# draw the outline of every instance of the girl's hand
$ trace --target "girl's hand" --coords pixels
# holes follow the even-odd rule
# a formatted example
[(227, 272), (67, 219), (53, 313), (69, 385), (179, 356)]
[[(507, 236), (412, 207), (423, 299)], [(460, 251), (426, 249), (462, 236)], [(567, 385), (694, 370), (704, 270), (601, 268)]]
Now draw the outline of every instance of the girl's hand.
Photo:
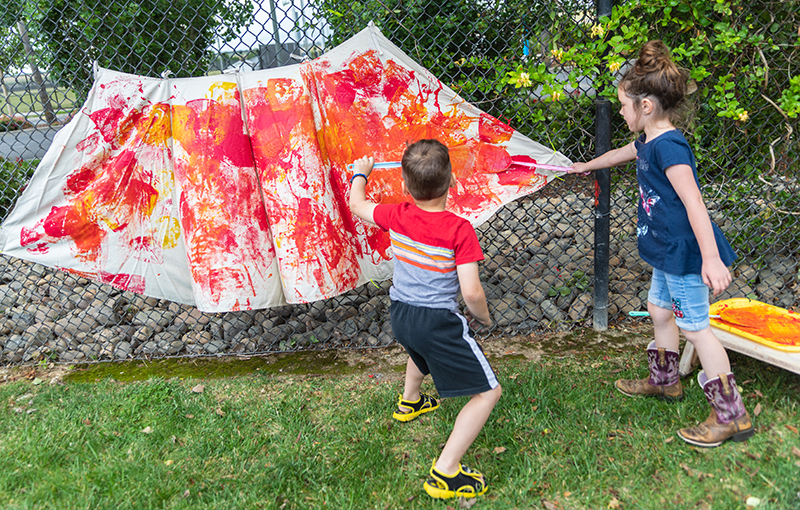
[(374, 157), (370, 156), (365, 156), (354, 161), (354, 167), (353, 174), (363, 174), (368, 177), (373, 170), (374, 162)]
[(587, 175), (592, 171), (586, 168), (588, 163), (578, 162), (573, 164), (568, 173), (572, 174), (575, 173), (579, 173), (583, 175)]
[(702, 265), (701, 274), (704, 282), (711, 290), (714, 296), (721, 294), (729, 285), (732, 280), (730, 272), (721, 259), (718, 258), (708, 262), (704, 261)]

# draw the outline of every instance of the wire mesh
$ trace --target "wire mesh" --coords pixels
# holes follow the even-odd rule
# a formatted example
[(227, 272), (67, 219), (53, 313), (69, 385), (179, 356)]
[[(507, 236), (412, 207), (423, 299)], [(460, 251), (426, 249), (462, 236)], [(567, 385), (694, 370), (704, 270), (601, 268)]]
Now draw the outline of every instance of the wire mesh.
[[(597, 93), (593, 77), (575, 75), (573, 65), (563, 59), (563, 50), (588, 39), (597, 21), (592, 2), (376, 0), (270, 0), (258, 4), (245, 0), (156, 0), (128, 3), (53, 0), (45, 3), (6, 2), (0, 9), (3, 112), (0, 121), (0, 215), (5, 218), (58, 130), (79, 110), (92, 83), (92, 62), (127, 73), (156, 76), (168, 71), (177, 76), (213, 75), (283, 66), (318, 56), (374, 21), (388, 38), (472, 104), (514, 126), (518, 130), (580, 162), (594, 157), (594, 104)], [(0, 259), (0, 364), (27, 364), (50, 361), (69, 363), (170, 356), (209, 356), (279, 352), (307, 349), (382, 347), (393, 342), (389, 316), (388, 281), (369, 284), (327, 301), (251, 311), (207, 315), (190, 306), (149, 298), (4, 255)], [(733, 122), (715, 115), (703, 97), (694, 98), (694, 119), (685, 132), (695, 148), (708, 209), (738, 251), (733, 284), (721, 297), (747, 296), (796, 310), (800, 301), (800, 269), (797, 264), (800, 211), (795, 121), (774, 104), (792, 78), (800, 7), (797, 2), (758, 2), (732, 13), (729, 19), (775, 41), (767, 55), (744, 51), (737, 66), (760, 66), (769, 74), (754, 93), (745, 73), (731, 73), (732, 90), (752, 122)], [(555, 181), (538, 193), (507, 205), (477, 231), (486, 256), (479, 269), (495, 322), (491, 335), (560, 331), (591, 325), (594, 268), (594, 182), (587, 177), (569, 176)], [(611, 323), (627, 319), (625, 313), (645, 307), (650, 269), (637, 255), (635, 219), (638, 192), (633, 167), (615, 169), (613, 174), (609, 274), (609, 312)], [(544, 87), (511, 87), (504, 79), (509, 70), (533, 63), (567, 84), (558, 102)], [(640, 19), (652, 25), (651, 34), (677, 47), (677, 35), (663, 31), (661, 17)], [(613, 127), (616, 145), (631, 140), (620, 117)]]

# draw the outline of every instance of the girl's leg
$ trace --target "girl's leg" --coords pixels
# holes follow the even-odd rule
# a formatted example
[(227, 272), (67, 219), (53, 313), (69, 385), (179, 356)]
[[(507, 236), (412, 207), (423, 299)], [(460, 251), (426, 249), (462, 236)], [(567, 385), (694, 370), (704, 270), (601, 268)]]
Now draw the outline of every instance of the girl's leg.
[(451, 475), (458, 472), (460, 461), (481, 430), (500, 397), (503, 389), (499, 385), (493, 389), (473, 396), (470, 400), (461, 410), (457, 418), (450, 436), (443, 450), (435, 464), (435, 468), (444, 475)]
[(664, 308), (656, 305), (648, 300), (648, 311), (653, 322), (654, 330), (655, 346), (658, 348), (670, 349), (668, 350), (679, 352), (679, 330), (676, 324), (673, 310)]
[(728, 356), (726, 351), (709, 326), (701, 331), (682, 331), (687, 339), (695, 348), (701, 363), (703, 370), (711, 377), (715, 377), (719, 374), (729, 374), (731, 370)]
[(715, 447), (727, 440), (744, 441), (754, 434), (753, 427), (735, 382), (735, 377), (730, 371), (730, 364), (726, 351), (709, 326), (709, 290), (698, 274), (670, 278), (670, 289), (673, 307), (678, 318), (676, 321), (689, 342), (694, 345), (704, 369), (698, 375), (698, 383), (712, 409), (707, 419), (696, 426), (679, 429), (678, 434), (685, 442), (702, 447)]
[(665, 296), (666, 288), (663, 276), (655, 271), (648, 301), (648, 310), (653, 321), (655, 340), (649, 344), (646, 351), (649, 376), (642, 379), (620, 379), (615, 382), (615, 387), (626, 396), (653, 396), (666, 401), (682, 400), (683, 396), (683, 391), (678, 372), (680, 359), (679, 346), (679, 331), (676, 325), (672, 309), (657, 305), (650, 298), (661, 303), (665, 303), (669, 296)]

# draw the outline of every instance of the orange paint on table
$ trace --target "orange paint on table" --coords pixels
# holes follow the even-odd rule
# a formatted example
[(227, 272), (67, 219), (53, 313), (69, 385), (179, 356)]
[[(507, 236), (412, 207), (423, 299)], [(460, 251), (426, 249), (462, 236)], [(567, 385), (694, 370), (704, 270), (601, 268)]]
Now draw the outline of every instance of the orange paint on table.
[(783, 350), (800, 350), (800, 314), (771, 305), (752, 300), (741, 298), (735, 298), (711, 304), (711, 315), (720, 315), (720, 318), (711, 318), (712, 325), (725, 329), (766, 345)]

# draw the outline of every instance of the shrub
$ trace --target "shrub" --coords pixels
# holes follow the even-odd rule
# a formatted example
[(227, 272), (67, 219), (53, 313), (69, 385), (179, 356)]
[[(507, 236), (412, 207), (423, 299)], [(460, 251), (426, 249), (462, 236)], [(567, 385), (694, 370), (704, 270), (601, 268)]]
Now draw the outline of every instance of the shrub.
[(12, 161), (0, 157), (0, 217), (5, 218), (11, 210), (19, 195), (24, 189), (39, 163), (39, 160), (26, 161), (22, 160)]
[(22, 116), (18, 115), (11, 117), (4, 115), (0, 115), (0, 132), (5, 132), (17, 130), (33, 128), (34, 126)]

